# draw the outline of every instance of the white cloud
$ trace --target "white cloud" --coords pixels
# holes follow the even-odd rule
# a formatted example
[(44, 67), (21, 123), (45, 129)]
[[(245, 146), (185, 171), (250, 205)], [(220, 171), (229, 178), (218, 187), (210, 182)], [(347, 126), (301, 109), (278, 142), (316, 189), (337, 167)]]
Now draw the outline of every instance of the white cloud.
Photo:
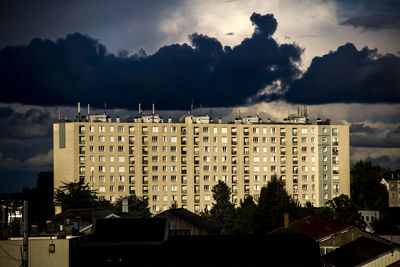
[[(194, 32), (205, 34), (216, 38), (224, 45), (234, 46), (238, 44), (245, 38), (251, 36), (254, 29), (249, 18), (254, 11), (261, 14), (273, 13), (278, 22), (278, 28), (273, 37), (280, 43), (290, 43), (295, 42), (305, 48), (303, 69), (307, 68), (314, 56), (321, 56), (337, 49), (337, 47), (348, 42), (354, 43), (359, 49), (365, 46), (372, 48), (377, 47), (381, 53), (395, 53), (400, 50), (400, 34), (397, 30), (363, 31), (346, 26), (339, 25), (338, 14), (341, 8), (336, 1), (312, 0), (271, 0), (267, 1), (251, 0), (223, 1), (205, 0), (203, 1), (185, 1), (183, 6), (178, 6), (160, 20), (159, 30), (165, 37), (161, 44), (188, 42), (187, 36)], [(233, 31), (234, 35), (226, 35)]]

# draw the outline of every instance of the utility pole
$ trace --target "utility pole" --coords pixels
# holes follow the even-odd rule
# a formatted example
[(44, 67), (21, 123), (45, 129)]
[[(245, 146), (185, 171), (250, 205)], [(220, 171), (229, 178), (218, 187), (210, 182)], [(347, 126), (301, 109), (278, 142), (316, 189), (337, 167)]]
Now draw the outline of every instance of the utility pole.
[(21, 266), (26, 267), (28, 267), (28, 239), (29, 233), (28, 214), (28, 201), (26, 200), (24, 200), (23, 207), (23, 265)]

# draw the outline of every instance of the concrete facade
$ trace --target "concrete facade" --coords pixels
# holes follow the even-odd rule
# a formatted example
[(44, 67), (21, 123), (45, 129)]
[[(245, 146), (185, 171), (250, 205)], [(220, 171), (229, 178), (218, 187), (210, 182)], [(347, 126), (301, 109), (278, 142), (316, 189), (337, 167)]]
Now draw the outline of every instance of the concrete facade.
[(175, 201), (178, 206), (196, 212), (211, 208), (213, 201), (211, 189), (220, 180), (225, 181), (232, 191), (232, 201), (237, 204), (249, 193), (257, 200), (263, 187), (274, 175), (285, 181), (287, 192), (304, 205), (308, 200), (315, 206), (322, 206), (327, 201), (341, 194), (350, 195), (349, 174), (349, 125), (330, 125), (326, 122), (311, 123), (306, 117), (299, 116), (300, 120), (289, 118), (282, 122), (262, 122), (258, 116), (237, 119), (232, 123), (213, 122), (209, 116), (183, 116), (179, 123), (175, 123), (170, 119), (166, 122), (155, 113), (136, 118), (131, 122), (120, 122), (118, 118), (114, 121), (106, 115), (98, 115), (78, 116), (76, 121), (60, 121), (53, 124), (54, 140), (54, 184), (56, 188), (64, 182), (83, 181), (99, 192), (99, 196), (114, 202), (117, 198), (131, 194), (148, 197), (152, 213), (158, 213), (170, 207)]

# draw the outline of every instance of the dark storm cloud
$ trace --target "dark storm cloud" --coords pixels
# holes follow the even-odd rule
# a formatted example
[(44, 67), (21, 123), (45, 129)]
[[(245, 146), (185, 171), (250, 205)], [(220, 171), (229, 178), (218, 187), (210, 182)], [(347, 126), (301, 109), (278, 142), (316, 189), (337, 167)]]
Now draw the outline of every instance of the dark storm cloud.
[(37, 0), (33, 1), (29, 0), (2, 0), (0, 6), (0, 48), (9, 45), (25, 44), (35, 37), (55, 39), (72, 32), (85, 32), (107, 41), (107, 44), (116, 50), (123, 47), (129, 47), (135, 50), (140, 47), (146, 47), (151, 50), (156, 49), (165, 36), (158, 31), (159, 24), (164, 18), (183, 5), (183, 1), (179, 0), (120, 0), (116, 1), (102, 0), (73, 0), (65, 1)]
[(400, 146), (400, 125), (388, 124), (367, 125), (364, 123), (353, 123), (350, 128), (350, 135), (351, 143), (352, 147), (355, 147), (394, 148), (394, 147), (399, 148)]
[(376, 50), (372, 50), (365, 47), (358, 51), (353, 44), (347, 43), (346, 45), (339, 47), (337, 51), (325, 55), (321, 57), (315, 57), (310, 66), (301, 78), (295, 81), (286, 93), (285, 97), (289, 102), (296, 103), (310, 104), (333, 103), (396, 103), (400, 102), (400, 58), (394, 55), (389, 54), (385, 55), (378, 55)]
[(351, 26), (355, 28), (361, 28), (367, 30), (374, 30), (389, 29), (393, 28), (400, 29), (400, 13), (391, 13), (389, 14), (375, 14), (359, 16), (351, 17), (339, 23), (342, 25), (347, 25)]
[(112, 106), (131, 108), (141, 101), (156, 103), (160, 109), (186, 109), (193, 100), (206, 106), (232, 106), (241, 104), (248, 98), (274, 82), (279, 80), (284, 87), (290, 84), (300, 73), (295, 63), (300, 61), (302, 50), (294, 44), (279, 45), (271, 36), (276, 29), (277, 23), (272, 15), (260, 15), (255, 13), (250, 17), (256, 28), (251, 38), (246, 38), (236, 47), (223, 47), (217, 39), (195, 33), (189, 37), (192, 46), (175, 44), (162, 47), (152, 55), (148, 56), (144, 53), (128, 57), (126, 53), (121, 53), (117, 56), (110, 54), (102, 44), (87, 36), (77, 33), (69, 35), (64, 39), (59, 39), (55, 42), (49, 40), (33, 39), (28, 46), (6, 47), (0, 51), (0, 80), (1, 90), (6, 93), (1, 97), (3, 102), (19, 102), (27, 104), (56, 105), (70, 105), (78, 101), (102, 106), (105, 100)]
[(51, 130), (50, 124), (56, 118), (51, 118), (51, 115), (46, 111), (41, 110), (36, 108), (31, 108), (23, 112), (19, 112), (10, 107), (0, 107), (0, 129), (2, 129), (0, 132), (0, 138), (30, 138), (45, 137), (50, 136)]

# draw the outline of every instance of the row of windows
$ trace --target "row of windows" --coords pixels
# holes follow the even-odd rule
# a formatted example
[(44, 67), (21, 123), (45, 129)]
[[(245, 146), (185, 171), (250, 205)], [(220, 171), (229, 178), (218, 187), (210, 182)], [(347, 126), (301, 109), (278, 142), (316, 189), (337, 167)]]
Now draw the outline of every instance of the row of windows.
[[(152, 133), (158, 133), (160, 130), (164, 133), (170, 132), (175, 134), (177, 131), (177, 126), (170, 126), (168, 131), (168, 126), (155, 126), (149, 127), (147, 126), (142, 126), (142, 133), (147, 134), (150, 128)], [(260, 133), (267, 134), (268, 132), (267, 127), (251, 127), (253, 133), (256, 134)], [(218, 127), (213, 127), (205, 126), (201, 128), (203, 133), (210, 133), (212, 127), (212, 132), (215, 134), (218, 134)], [(308, 128), (304, 127), (300, 129), (301, 134), (308, 134), (308, 129), (310, 134), (316, 134), (316, 128)], [(271, 134), (277, 134), (277, 127), (272, 127), (268, 129)], [(100, 125), (98, 128), (98, 132), (106, 132), (106, 126)], [(135, 131), (135, 126), (129, 126), (128, 128), (129, 134), (133, 134)], [(338, 128), (332, 128), (332, 136), (338, 136)], [(228, 127), (222, 127), (220, 131), (223, 134), (228, 134)], [(292, 135), (298, 135), (298, 128), (291, 128)], [(125, 126), (118, 126), (117, 128), (118, 132), (125, 132)], [(85, 126), (81, 125), (79, 128), (79, 133), (83, 134), (85, 131)], [(278, 128), (281, 135), (285, 135), (286, 131), (286, 128)], [(200, 127), (194, 127), (194, 133), (199, 135), (200, 131)], [(231, 131), (232, 135), (237, 133), (237, 128), (232, 126)], [(89, 132), (95, 132), (95, 126), (89, 125)], [(322, 133), (328, 134), (328, 130), (327, 126), (322, 128)], [(247, 127), (243, 127), (244, 133), (248, 133), (250, 129)], [(109, 132), (114, 132), (114, 126), (109, 126)], [(186, 127), (181, 127), (181, 133), (186, 133)]]

